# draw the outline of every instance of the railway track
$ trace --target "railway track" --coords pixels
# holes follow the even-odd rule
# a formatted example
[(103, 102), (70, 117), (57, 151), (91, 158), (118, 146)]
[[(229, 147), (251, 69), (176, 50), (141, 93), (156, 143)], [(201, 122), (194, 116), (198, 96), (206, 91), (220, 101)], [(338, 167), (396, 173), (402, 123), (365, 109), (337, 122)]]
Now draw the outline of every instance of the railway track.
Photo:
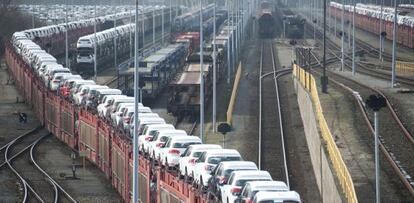
[(269, 172), (275, 180), (285, 181), (289, 187), (289, 177), (287, 163), (286, 151), (281, 109), (280, 108), (280, 102), (278, 85), (277, 81), (279, 77), (289, 72), (289, 69), (281, 70), (277, 70), (275, 63), (275, 58), (272, 40), (262, 40), (261, 53), (259, 87), (259, 148), (259, 153), (258, 161), (260, 169), (269, 171)]
[[(371, 67), (367, 64), (362, 63), (358, 61), (356, 64), (358, 68), (356, 68), (356, 72), (378, 78), (387, 80), (391, 80), (391, 72), (383, 70), (380, 70), (375, 67)], [(369, 53), (372, 57), (377, 58), (379, 57), (378, 49), (372, 46), (368, 43), (358, 39), (356, 39), (357, 48), (356, 52), (360, 52)], [(339, 59), (340, 61), (340, 58), (337, 53), (342, 49), (338, 45), (328, 38), (327, 38), (326, 42), (328, 47), (327, 51), (330, 55)], [(408, 85), (406, 86), (414, 87), (414, 78), (407, 77), (399, 75), (396, 75), (396, 81), (401, 84)], [(322, 41), (323, 33), (318, 29), (316, 29), (317, 38), (322, 45), (321, 39)], [(352, 60), (352, 53), (345, 53), (345, 62)], [(392, 55), (386, 52), (383, 52), (383, 59), (392, 58)], [(412, 59), (409, 59), (397, 57), (397, 60), (406, 61), (412, 61)], [(313, 31), (306, 29), (308, 36), (313, 36)]]
[(1, 170), (7, 167), (15, 174), (20, 182), (19, 187), (23, 194), (22, 201), (25, 202), (30, 202), (35, 200), (39, 202), (60, 202), (62, 198), (60, 195), (63, 194), (69, 202), (76, 202), (76, 200), (67, 192), (43, 169), (40, 166), (36, 161), (35, 150), (40, 141), (51, 134), (40, 127), (37, 127), (15, 138), (0, 148), (3, 153), (1, 157), (4, 159), (0, 163), (0, 170)]
[[(374, 136), (373, 119), (374, 114), (372, 110), (367, 109), (364, 102), (371, 94), (381, 94), (387, 101), (387, 107), (380, 111), (381, 124), (379, 129), (380, 135), (380, 148), (386, 159), (390, 164), (394, 171), (413, 198), (414, 196), (414, 163), (412, 160), (412, 154), (414, 154), (414, 137), (404, 125), (400, 118), (398, 116), (397, 112), (388, 99), (381, 91), (357, 81), (331, 71), (327, 71), (329, 78), (329, 80), (337, 86), (349, 92), (355, 99), (370, 131), (372, 136)], [(349, 69), (352, 65), (346, 61), (345, 66)], [(314, 59), (320, 64), (320, 62), (317, 56), (313, 55)], [(314, 72), (321, 75), (320, 70)]]

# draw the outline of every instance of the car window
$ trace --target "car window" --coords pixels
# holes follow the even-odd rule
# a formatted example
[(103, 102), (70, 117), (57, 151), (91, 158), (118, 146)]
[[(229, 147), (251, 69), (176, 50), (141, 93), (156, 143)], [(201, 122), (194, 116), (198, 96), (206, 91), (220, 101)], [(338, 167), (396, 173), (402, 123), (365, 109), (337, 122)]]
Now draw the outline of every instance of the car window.
[(173, 147), (176, 148), (186, 148), (191, 145), (197, 144), (201, 144), (198, 142), (189, 142), (187, 143), (175, 143)]
[(228, 184), (231, 185), (232, 185), (234, 178), (234, 176), (231, 176), (228, 181)]
[(195, 152), (192, 154), (194, 155), (192, 156), (197, 158), (201, 156), (203, 152)]
[(200, 156), (199, 161), (200, 162), (205, 162), (206, 158), (206, 153), (205, 152)]
[(170, 146), (172, 142), (171, 143), (171, 138), (169, 138), (166, 142), (165, 147), (170, 147)]
[(152, 140), (156, 141), (158, 138), (159, 132), (158, 132), (156, 133), (155, 133), (152, 139)]
[(163, 136), (160, 138), (160, 142), (166, 142), (168, 138), (167, 136)]
[(152, 136), (153, 136), (159, 131), (155, 130), (151, 130), (148, 134)]
[(242, 191), (241, 196), (244, 197), (249, 197), (248, 194), (250, 192), (248, 192), (250, 189), (250, 185), (246, 185)]
[[(149, 126), (145, 126), (145, 127), (142, 134), (144, 135), (147, 134), (147, 133)], [(123, 112), (125, 109), (122, 110), (122, 111)]]

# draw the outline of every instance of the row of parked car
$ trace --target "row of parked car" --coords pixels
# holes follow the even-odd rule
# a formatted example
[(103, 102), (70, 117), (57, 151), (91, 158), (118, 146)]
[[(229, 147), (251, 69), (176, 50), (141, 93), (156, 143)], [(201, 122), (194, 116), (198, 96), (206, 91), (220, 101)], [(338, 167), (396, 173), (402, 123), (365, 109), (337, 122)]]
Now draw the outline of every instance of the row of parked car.
[(242, 202), (277, 202), (285, 200), (292, 202), (301, 202), (299, 194), (294, 191), (290, 191), (285, 182), (273, 180), (269, 172), (260, 170), (254, 162), (244, 161), (239, 152), (234, 149), (223, 149), (220, 145), (210, 144), (202, 144), (198, 137), (187, 135), (185, 131), (175, 129), (173, 125), (169, 124), (150, 124), (145, 126), (142, 132), (140, 132), (138, 141), (141, 154), (145, 155), (169, 170), (177, 170), (179, 177), (190, 183), (199, 187), (201, 191), (206, 192), (225, 203)]
[[(233, 149), (222, 149), (221, 145), (207, 144), (202, 144), (200, 137), (188, 135), (184, 130), (177, 129), (147, 107), (140, 103), (139, 107), (138, 136), (140, 152), (168, 169), (175, 169), (181, 178), (196, 185), (224, 202), (260, 202), (264, 199), (269, 200), (289, 200), (293, 202), (300, 202), (300, 197), (298, 193), (289, 190), (288, 186), (283, 182), (273, 180), (269, 172), (259, 170), (255, 163), (243, 160), (239, 152)], [(47, 68), (46, 75), (58, 80), (57, 92), (63, 96), (72, 99), (75, 104), (84, 106), (91, 109), (96, 108), (96, 113), (107, 121), (133, 135), (135, 107), (134, 98), (123, 95), (119, 89), (112, 89), (106, 86), (96, 85), (94, 81), (82, 79), (79, 75), (73, 75), (69, 72), (61, 72), (64, 68), (60, 70)]]

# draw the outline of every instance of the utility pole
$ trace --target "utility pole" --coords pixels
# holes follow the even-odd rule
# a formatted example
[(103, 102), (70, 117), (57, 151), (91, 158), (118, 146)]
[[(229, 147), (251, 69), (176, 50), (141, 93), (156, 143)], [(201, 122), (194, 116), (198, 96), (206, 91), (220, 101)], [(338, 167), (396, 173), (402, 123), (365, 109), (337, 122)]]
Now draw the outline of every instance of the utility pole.
[(94, 58), (94, 79), (96, 82), (97, 78), (97, 56), (96, 58), (97, 52), (97, 39), (96, 35), (97, 29), (97, 18), (96, 7), (97, 1), (95, 0), (94, 11), (94, 43), (93, 41), (94, 45), (94, 55), (93, 60)]
[(342, 32), (341, 37), (341, 71), (344, 71), (345, 66), (344, 63), (345, 58), (344, 51), (344, 37), (345, 39), (344, 34), (345, 36), (344, 27), (344, 12), (345, 8), (344, 3), (345, 5), (345, 0), (342, 0), (342, 4), (341, 21), (341, 34)]
[(70, 69), (69, 57), (68, 38), (68, 28), (69, 30), (68, 23), (68, 4), (67, 0), (65, 0), (65, 22), (66, 26), (65, 31), (65, 63), (66, 67)]
[(213, 122), (212, 126), (213, 128), (213, 132), (216, 132), (216, 113), (217, 109), (216, 104), (217, 100), (216, 93), (216, 71), (216, 48), (216, 0), (214, 0), (213, 21)]
[[(231, 70), (231, 63), (230, 48), (231, 50), (230, 43), (231, 37), (229, 34), (227, 41), (227, 73), (227, 85), (230, 86)], [(227, 26), (230, 30), (230, 6), (229, 1), (226, 1), (227, 7), (227, 15), (228, 13), (227, 20)]]
[(392, 73), (391, 84), (391, 88), (394, 88), (395, 84), (396, 74), (396, 41), (397, 37), (396, 36), (397, 34), (396, 30), (397, 24), (397, 20), (398, 16), (397, 9), (398, 3), (397, 5), (397, 0), (395, 0), (394, 5), (394, 16), (393, 33), (393, 44), (392, 53)]
[(379, 47), (379, 58), (382, 63), (383, 59), (383, 56), (382, 58), (383, 50), (383, 8), (384, 0), (381, 0), (380, 15), (380, 30), (379, 34), (380, 36), (379, 40), (380, 38)]
[(328, 79), (326, 75), (326, 0), (323, 0), (323, 16), (324, 14), (323, 23), (323, 75), (321, 79), (322, 88), (322, 92), (325, 93), (327, 93), (327, 89)]
[(352, 44), (352, 75), (355, 75), (355, 50), (356, 46), (355, 41), (356, 36), (355, 35), (355, 16), (356, 8), (356, 4), (355, 0), (353, 0), (352, 4), (353, 4), (352, 22), (352, 41), (353, 39)]
[(202, 144), (204, 140), (204, 76), (203, 57), (203, 17), (202, 13), (203, 11), (202, 4), (203, 0), (200, 0), (200, 137)]
[(163, 0), (163, 3), (164, 5), (162, 5), (162, 38), (161, 36), (162, 42), (162, 46), (164, 46), (164, 13), (165, 0)]
[(138, 21), (138, 0), (135, 0), (135, 37), (134, 66), (134, 107), (135, 111), (134, 116), (135, 116), (134, 120), (133, 143), (133, 177), (132, 200), (133, 203), (138, 203), (139, 199), (139, 194), (138, 173), (139, 160), (138, 139), (138, 127), (139, 109), (138, 111), (139, 105), (139, 95), (140, 91), (139, 84), (138, 55)]
[[(114, 29), (115, 33), (114, 40), (114, 67), (116, 68), (116, 72), (119, 79), (119, 71), (117, 65), (117, 38), (118, 36), (116, 32), (117, 28), (117, 13), (116, 0), (114, 2), (114, 16), (115, 14), (114, 23)], [(120, 82), (118, 78), (117, 83), (117, 87), (119, 87)]]

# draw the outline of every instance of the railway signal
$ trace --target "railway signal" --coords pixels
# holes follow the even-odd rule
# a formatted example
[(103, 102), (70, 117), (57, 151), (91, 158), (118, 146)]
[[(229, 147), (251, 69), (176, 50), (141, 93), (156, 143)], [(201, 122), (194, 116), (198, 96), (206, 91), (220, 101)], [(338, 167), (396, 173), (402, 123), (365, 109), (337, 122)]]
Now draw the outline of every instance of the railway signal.
[(229, 132), (231, 131), (231, 126), (227, 123), (222, 123), (217, 127), (217, 131), (223, 134), (223, 148), (225, 148), (225, 135)]
[(375, 144), (375, 165), (376, 195), (376, 203), (380, 203), (380, 190), (379, 161), (379, 123), (378, 112), (379, 112), (381, 108), (386, 107), (387, 103), (385, 98), (381, 95), (370, 95), (368, 99), (366, 101), (366, 105), (374, 111), (374, 122), (375, 136), (374, 140)]

